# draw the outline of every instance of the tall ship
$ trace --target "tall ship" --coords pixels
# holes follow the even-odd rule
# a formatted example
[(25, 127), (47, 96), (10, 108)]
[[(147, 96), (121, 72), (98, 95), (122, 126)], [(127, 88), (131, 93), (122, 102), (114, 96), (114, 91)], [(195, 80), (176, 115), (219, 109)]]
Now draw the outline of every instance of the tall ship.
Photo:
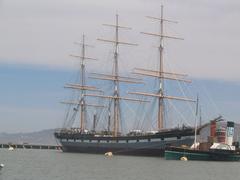
[[(119, 64), (119, 50), (121, 45), (135, 46), (137, 44), (121, 41), (119, 35), (119, 31), (131, 28), (119, 25), (118, 15), (116, 15), (116, 20), (115, 24), (103, 24), (115, 30), (115, 40), (101, 39), (97, 39), (104, 42), (113, 44), (114, 47), (112, 73), (107, 74), (101, 73), (90, 73), (90, 78), (96, 81), (110, 81), (111, 85), (110, 92), (105, 92), (96, 86), (87, 84), (85, 61), (94, 59), (86, 56), (86, 49), (89, 45), (86, 44), (84, 34), (81, 44), (81, 55), (73, 55), (74, 57), (79, 58), (81, 63), (80, 67), (80, 77), (78, 83), (69, 83), (65, 87), (77, 91), (78, 95), (76, 99), (62, 102), (69, 106), (69, 110), (66, 117), (71, 122), (78, 120), (77, 127), (65, 127), (56, 130), (55, 135), (56, 139), (61, 143), (63, 152), (70, 152), (104, 154), (108, 152), (119, 155), (154, 156), (163, 156), (165, 148), (169, 146), (179, 146), (183, 145), (190, 146), (194, 143), (194, 127), (182, 125), (174, 128), (166, 128), (165, 107), (165, 100), (172, 101), (186, 101), (195, 103), (195, 100), (184, 97), (179, 97), (167, 95), (165, 88), (165, 84), (169, 81), (174, 81), (190, 83), (191, 81), (187, 79), (185, 74), (174, 73), (165, 71), (164, 64), (164, 39), (181, 39), (181, 38), (169, 36), (164, 33), (164, 26), (165, 22), (170, 23), (175, 23), (175, 21), (168, 20), (163, 17), (163, 6), (161, 6), (161, 17), (147, 17), (160, 23), (160, 33), (153, 33), (143, 32), (143, 34), (159, 38), (159, 66), (154, 70), (150, 69), (136, 68), (133, 71), (134, 77), (126, 76), (122, 76)], [(121, 110), (122, 101), (127, 101), (135, 103), (143, 104), (147, 107), (153, 98), (155, 100), (156, 117), (155, 121), (157, 122), (153, 130), (132, 129), (127, 132), (122, 128), (122, 113), (126, 113)], [(133, 84), (144, 83), (140, 77), (146, 77), (150, 78), (155, 78), (157, 83), (157, 91), (153, 92), (142, 92), (138, 91), (132, 92), (127, 91), (124, 96), (120, 92), (120, 88), (122, 83)], [(99, 122), (100, 117), (107, 124), (101, 129)], [(96, 109), (96, 112), (101, 112), (87, 114), (88, 108)], [(89, 98), (95, 99), (94, 103), (88, 103)], [(97, 103), (104, 101), (108, 103)], [(152, 114), (155, 113), (152, 109)], [(91, 125), (91, 130), (88, 129)]]

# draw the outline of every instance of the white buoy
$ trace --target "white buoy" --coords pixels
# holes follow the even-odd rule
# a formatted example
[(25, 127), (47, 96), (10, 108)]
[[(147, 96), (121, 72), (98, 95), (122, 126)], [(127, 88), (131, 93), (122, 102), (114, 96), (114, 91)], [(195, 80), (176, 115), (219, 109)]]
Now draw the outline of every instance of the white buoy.
[(182, 161), (188, 161), (188, 158), (184, 156), (179, 159)]
[(13, 151), (15, 149), (11, 146), (9, 146), (8, 150), (11, 151)]
[(2, 169), (4, 166), (5, 165), (1, 163), (0, 165), (0, 169)]
[(113, 155), (113, 153), (111, 152), (106, 152), (104, 155), (108, 157), (112, 157)]

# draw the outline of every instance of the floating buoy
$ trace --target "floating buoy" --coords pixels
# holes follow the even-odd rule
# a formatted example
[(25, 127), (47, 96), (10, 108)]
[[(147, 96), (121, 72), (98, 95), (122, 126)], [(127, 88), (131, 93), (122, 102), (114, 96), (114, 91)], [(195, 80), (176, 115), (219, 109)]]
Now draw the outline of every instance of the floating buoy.
[(0, 168), (1, 170), (4, 166), (4, 164), (0, 164)]
[(15, 149), (11, 146), (9, 146), (8, 150), (11, 151), (13, 151)]
[(188, 158), (184, 156), (179, 159), (182, 161), (188, 161)]
[(111, 152), (107, 152), (106, 151), (105, 156), (110, 157), (114, 156), (113, 155), (113, 153)]

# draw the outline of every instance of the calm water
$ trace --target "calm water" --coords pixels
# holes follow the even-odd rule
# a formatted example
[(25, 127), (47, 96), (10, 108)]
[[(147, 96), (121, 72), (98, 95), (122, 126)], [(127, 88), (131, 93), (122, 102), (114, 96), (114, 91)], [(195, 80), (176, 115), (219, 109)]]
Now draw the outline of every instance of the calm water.
[(239, 179), (240, 175), (240, 162), (195, 162), (167, 161), (161, 158), (134, 157), (128, 156), (114, 156), (110, 158), (104, 157), (104, 155), (96, 155), (78, 154), (66, 153), (50, 150), (23, 150), (9, 151), (5, 149), (0, 149), (0, 163), (4, 163), (5, 167), (0, 171), (0, 180), (199, 180), (226, 180)]

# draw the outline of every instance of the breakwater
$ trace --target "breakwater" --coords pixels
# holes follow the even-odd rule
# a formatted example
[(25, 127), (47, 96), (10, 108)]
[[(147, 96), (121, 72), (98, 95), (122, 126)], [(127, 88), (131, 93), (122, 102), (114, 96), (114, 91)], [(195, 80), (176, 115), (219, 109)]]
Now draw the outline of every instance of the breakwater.
[(63, 147), (56, 145), (44, 145), (28, 144), (0, 144), (0, 148), (6, 148), (21, 149), (44, 149), (55, 150), (59, 150)]

